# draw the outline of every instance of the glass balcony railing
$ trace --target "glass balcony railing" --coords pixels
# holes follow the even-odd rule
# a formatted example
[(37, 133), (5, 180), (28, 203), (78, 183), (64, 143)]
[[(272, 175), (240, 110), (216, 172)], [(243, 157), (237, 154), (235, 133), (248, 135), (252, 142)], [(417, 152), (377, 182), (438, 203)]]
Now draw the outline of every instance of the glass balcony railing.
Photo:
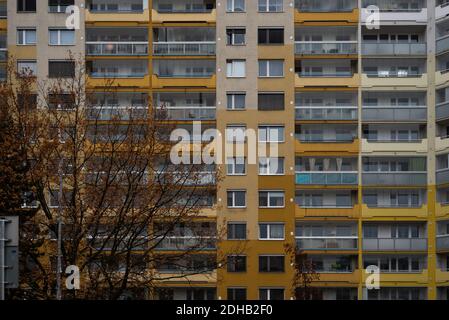
[(216, 250), (216, 237), (200, 237), (178, 236), (172, 236), (174, 237), (169, 236), (164, 238), (156, 247), (156, 250), (184, 250), (188, 249), (193, 250), (191, 249), (200, 250)]
[(361, 7), (366, 8), (371, 5), (378, 6), (381, 12), (418, 12), (425, 8), (425, 1), (418, 0), (416, 1), (412, 1), (390, 0), (364, 0)]
[(196, 4), (193, 6), (187, 7), (189, 6), (175, 8), (171, 7), (172, 8), (166, 8), (158, 6), (156, 7), (156, 11), (159, 13), (167, 14), (174, 13), (209, 13), (213, 10), (213, 6), (211, 5), (205, 5), (201, 6)]
[(7, 60), (7, 55), (8, 57), (7, 50), (6, 48), (5, 48), (0, 48), (0, 62), (3, 62)]
[(423, 106), (412, 106), (408, 107), (404, 106), (364, 106), (362, 109), (362, 119), (365, 121), (415, 121), (423, 122), (427, 121), (427, 107)]
[(443, 168), (445, 169), (440, 169), (436, 170), (436, 180), (437, 184), (444, 184), (449, 183), (449, 168)]
[(91, 108), (87, 110), (87, 116), (89, 120), (107, 121), (108, 120), (122, 120), (124, 121), (134, 119), (143, 119), (147, 118), (147, 114), (148, 110), (142, 106), (143, 107), (135, 107), (131, 108), (127, 107), (109, 106), (101, 106), (103, 107)]
[(387, 208), (399, 209), (402, 208), (412, 208), (416, 209), (417, 208), (421, 208), (423, 205), (423, 203), (409, 204), (384, 204), (372, 203), (368, 203), (366, 204), (368, 208), (380, 208), (378, 209)]
[(449, 118), (449, 101), (444, 101), (446, 102), (437, 103), (436, 106), (436, 118), (437, 120), (441, 120)]
[(422, 76), (421, 72), (400, 71), (366, 71), (368, 72), (364, 72), (368, 77), (373, 78), (417, 78)]
[(157, 77), (162, 78), (209, 78), (213, 76), (215, 72), (210, 72), (206, 71), (202, 72), (187, 72), (175, 71), (173, 72), (168, 73), (162, 72), (156, 73)]
[(214, 120), (216, 117), (216, 107), (212, 106), (210, 107), (206, 106), (202, 107), (194, 107), (188, 106), (184, 107), (180, 107), (167, 107), (159, 109), (160, 113), (166, 118), (172, 120)]
[(148, 42), (86, 42), (86, 55), (97, 55), (112, 56), (127, 55), (131, 56), (148, 55)]
[(215, 42), (197, 41), (199, 42), (153, 42), (153, 51), (154, 55), (176, 55), (180, 56), (191, 55), (215, 55), (215, 50), (216, 46)]
[(322, 134), (295, 134), (296, 139), (304, 143), (352, 143), (356, 139), (355, 135), (349, 133), (347, 134), (339, 134), (334, 137), (327, 137)]
[(357, 1), (324, 1), (314, 0), (310, 1), (299, 0), (295, 0), (295, 7), (298, 11), (303, 12), (350, 12), (354, 10), (357, 6)]
[(311, 107), (295, 107), (295, 116), (296, 120), (357, 120), (358, 116), (357, 106), (337, 106), (333, 107), (319, 106), (315, 106)]
[(436, 242), (437, 250), (445, 250), (449, 249), (449, 234), (443, 234), (441, 235), (437, 235), (436, 238)]
[(337, 72), (300, 72), (297, 74), (301, 77), (312, 77), (316, 78), (320, 77), (337, 78), (348, 78), (353, 77), (353, 73), (350, 71), (343, 71), (339, 72), (335, 71)]
[(358, 174), (356, 171), (346, 172), (324, 172), (320, 171), (316, 172), (311, 172), (296, 172), (296, 184), (299, 185), (354, 185), (358, 184)]
[(303, 250), (356, 250), (358, 246), (358, 241), (357, 237), (326, 237), (296, 237), (296, 243), (298, 247)]
[(125, 72), (127, 71), (122, 72), (118, 71), (119, 72), (99, 71), (94, 71), (89, 74), (90, 77), (95, 78), (143, 78), (148, 74), (145, 72)]
[(112, 4), (105, 4), (97, 3), (99, 4), (92, 3), (89, 7), (89, 11), (93, 13), (142, 13), (144, 9), (143, 5), (143, 1), (138, 1), (134, 3), (131, 3), (127, 1), (124, 1), (121, 3), (117, 2)]
[(441, 37), (436, 40), (436, 51), (437, 53), (441, 53), (446, 51), (449, 50), (449, 35), (444, 35), (446, 36)]
[(427, 250), (427, 238), (372, 238), (374, 239), (367, 238), (363, 238), (363, 250), (378, 251), (423, 251)]
[(427, 185), (427, 172), (421, 172), (405, 171), (403, 172), (363, 172), (362, 177), (362, 184), (365, 185), (387, 186), (398, 185), (407, 185), (411, 186), (422, 185)]
[(427, 55), (427, 48), (426, 43), (362, 43), (362, 54), (367, 55)]
[(296, 41), (295, 44), (295, 54), (321, 55), (356, 54), (357, 52), (357, 41), (329, 41), (325, 42), (319, 41), (308, 41), (300, 42)]

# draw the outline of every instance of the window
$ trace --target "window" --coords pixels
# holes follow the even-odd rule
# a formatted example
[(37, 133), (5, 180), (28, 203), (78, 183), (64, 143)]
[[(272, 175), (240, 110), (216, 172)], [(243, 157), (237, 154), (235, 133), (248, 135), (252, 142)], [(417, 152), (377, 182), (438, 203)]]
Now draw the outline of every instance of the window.
[(228, 93), (227, 96), (227, 109), (230, 110), (244, 110), (246, 107), (246, 94), (244, 93)]
[(246, 73), (245, 69), (247, 68), (245, 66), (246, 64), (245, 60), (227, 60), (227, 77), (245, 77)]
[(17, 0), (17, 12), (36, 12), (36, 0)]
[(19, 75), (20, 76), (24, 77), (25, 76), (36, 76), (37, 74), (37, 64), (36, 60), (18, 60), (17, 65), (17, 71)]
[(276, 288), (261, 288), (263, 289), (259, 289), (259, 299), (262, 300), (284, 300), (284, 289)]
[(242, 190), (231, 190), (227, 192), (227, 206), (230, 208), (242, 208), (246, 207), (246, 191)]
[(284, 158), (269, 157), (269, 158), (264, 157), (260, 157), (259, 160), (259, 175), (283, 175), (284, 173)]
[(49, 61), (49, 77), (52, 78), (61, 78), (74, 77), (75, 73), (75, 62), (73, 61)]
[(261, 44), (284, 44), (284, 30), (281, 28), (262, 28), (258, 30), (258, 43)]
[(61, 29), (49, 29), (49, 44), (52, 45), (74, 45), (75, 43), (75, 31), (73, 30)]
[(227, 228), (227, 239), (230, 240), (245, 240), (246, 238), (246, 224), (244, 223), (228, 223)]
[(259, 93), (258, 96), (258, 110), (263, 111), (269, 111), (284, 110), (285, 108), (285, 104), (284, 93)]
[(259, 224), (259, 240), (284, 240), (284, 224), (280, 223), (263, 223)]
[(244, 12), (245, 10), (245, 0), (227, 0), (227, 12)]
[(282, 60), (259, 60), (259, 77), (283, 77), (284, 75), (284, 61)]
[(49, 94), (48, 97), (49, 108), (55, 110), (57, 109), (62, 110), (69, 110), (74, 108), (75, 107), (75, 103), (74, 96), (70, 94)]
[[(49, 205), (51, 208), (55, 208), (59, 206), (59, 190), (52, 190), (49, 192), (50, 202), (49, 200)], [(62, 204), (63, 208), (68, 203), (70, 203), (73, 192), (69, 190), (64, 190), (62, 194)]]
[(259, 256), (259, 272), (284, 272), (284, 256)]
[(226, 131), (227, 142), (236, 143), (243, 143), (245, 142), (246, 128), (245, 126), (237, 126), (231, 125), (233, 126), (227, 126)]
[(242, 255), (233, 255), (227, 257), (227, 271), (230, 272), (246, 272), (246, 256)]
[(259, 207), (266, 208), (283, 208), (285, 204), (285, 195), (283, 191), (260, 191), (259, 194)]
[(245, 38), (246, 36), (246, 29), (242, 28), (229, 28), (226, 30), (227, 38), (227, 45), (244, 45), (246, 42)]
[(23, 110), (34, 109), (37, 107), (37, 94), (18, 94), (17, 99), (17, 101), (19, 108)]
[(373, 239), (374, 238), (378, 238), (378, 227), (373, 225), (373, 226), (366, 225), (368, 226), (364, 226), (363, 230), (364, 236), (364, 238), (369, 238)]
[(284, 142), (284, 127), (282, 126), (261, 126), (258, 128), (258, 132), (259, 142), (269, 142), (273, 143), (280, 142)]
[(36, 29), (17, 29), (17, 44), (20, 45), (35, 45), (36, 43)]
[(51, 13), (65, 13), (66, 8), (69, 6), (74, 5), (74, 0), (49, 0), (48, 7), (49, 5), (49, 10), (47, 10)]
[(227, 300), (246, 300), (247, 295), (247, 291), (246, 288), (228, 288), (227, 291)]
[(235, 157), (233, 158), (227, 158), (227, 174), (230, 175), (245, 175), (246, 173), (245, 157)]
[(261, 12), (282, 12), (283, 10), (283, 0), (259, 0), (258, 3), (258, 11)]

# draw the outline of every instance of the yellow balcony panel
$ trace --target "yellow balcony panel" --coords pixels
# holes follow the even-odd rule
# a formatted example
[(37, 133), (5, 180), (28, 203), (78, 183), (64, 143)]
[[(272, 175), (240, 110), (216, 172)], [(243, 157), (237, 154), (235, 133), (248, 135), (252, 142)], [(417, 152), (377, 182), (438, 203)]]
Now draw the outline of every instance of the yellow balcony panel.
[(437, 268), (436, 271), (436, 282), (442, 284), (440, 283), (445, 283), (449, 282), (449, 271), (447, 270), (442, 270), (439, 268)]
[(295, 153), (313, 153), (317, 154), (324, 153), (322, 154), (333, 153), (338, 153), (342, 155), (346, 153), (358, 153), (359, 149), (359, 139), (355, 139), (351, 142), (352, 141), (338, 143), (334, 142), (303, 142), (295, 138)]
[(448, 217), (449, 215), (449, 204), (443, 204), (439, 202), (436, 202), (435, 209), (436, 217), (440, 218), (444, 217)]
[(356, 8), (351, 11), (345, 12), (302, 12), (295, 9), (295, 23), (315, 22), (319, 23), (320, 22), (334, 22), (353, 23), (357, 23), (359, 19), (359, 9)]
[[(428, 272), (425, 268), (421, 272), (417, 271), (418, 272), (406, 272), (390, 273), (380, 272), (380, 286), (406, 286), (410, 285), (410, 286), (422, 284), (426, 284), (428, 281)], [(363, 282), (365, 283), (367, 279), (370, 274), (363, 272)]]
[(7, 30), (7, 20), (5, 19), (0, 19), (0, 30)]
[(361, 84), (363, 88), (369, 88), (373, 87), (384, 88), (391, 90), (393, 88), (399, 87), (404, 87), (427, 88), (427, 74), (423, 74), (419, 77), (368, 77), (367, 74), (363, 73), (361, 79)]
[(310, 87), (358, 87), (360, 84), (360, 78), (359, 74), (354, 73), (352, 77), (305, 77), (301, 76), (301, 78), (297, 73), (295, 76), (295, 87), (299, 88)]
[(119, 25), (125, 22), (131, 22), (135, 24), (145, 24), (149, 23), (150, 19), (149, 11), (150, 10), (146, 9), (140, 12), (130, 13), (118, 13), (120, 12), (115, 13), (109, 12), (111, 13), (103, 13), (93, 12), (87, 9), (86, 8), (85, 19), (86, 23), (91, 23), (95, 24), (102, 23), (110, 23)]
[(295, 206), (295, 218), (309, 218), (319, 217), (324, 218), (328, 217), (335, 218), (358, 218), (359, 214), (360, 206), (357, 204), (352, 207), (348, 208), (305, 208), (298, 205)]
[(340, 272), (336, 273), (332, 272), (325, 272), (319, 273), (319, 279), (312, 282), (317, 285), (320, 283), (326, 283), (338, 285), (353, 284), (358, 284), (360, 280), (360, 270), (355, 270), (352, 272)]
[(191, 22), (196, 22), (194, 23), (203, 22), (211, 24), (216, 22), (216, 10), (214, 9), (209, 12), (199, 13), (161, 13), (152, 8), (152, 23), (171, 23), (184, 22), (182, 23)]
[(436, 137), (435, 140), (435, 151), (438, 153), (443, 153), (449, 150), (449, 138)]
[(427, 153), (427, 139), (422, 139), (421, 141), (411, 142), (371, 142), (366, 139), (362, 139), (362, 153), (371, 153), (375, 152), (377, 153), (382, 152), (391, 154), (402, 153), (414, 153), (412, 154), (421, 153)]
[(445, 71), (437, 71), (435, 74), (435, 83), (437, 87), (447, 85), (448, 82), (449, 84), (449, 72)]
[(162, 284), (166, 284), (172, 286), (177, 284), (180, 285), (190, 284), (195, 285), (207, 285), (207, 284), (211, 285), (217, 283), (217, 273), (215, 269), (215, 271), (196, 274), (189, 275), (181, 277), (179, 273), (167, 272), (160, 272), (156, 271), (155, 276), (155, 281)]
[(37, 50), (36, 46), (32, 46), (24, 45), (26, 46), (18, 45), (16, 46), (9, 46), (8, 49), (8, 55), (13, 57), (18, 60), (23, 59), (36, 59), (37, 55)]
[(210, 88), (216, 88), (216, 76), (214, 75), (210, 77), (198, 78), (179, 78), (159, 77), (156, 75), (152, 75), (152, 88), (174, 88), (179, 87), (183, 88), (187, 87)]
[(369, 207), (365, 204), (362, 204), (362, 217), (365, 218), (392, 218), (392, 217), (400, 219), (413, 218), (420, 218), (425, 219), (428, 215), (427, 211), (428, 209), (426, 203), (420, 207), (412, 208), (398, 208), (376, 207)]
[(123, 78), (99, 78), (87, 77), (87, 87), (91, 88), (100, 87), (113, 87), (144, 88), (148, 88), (150, 85), (150, 79), (149, 75), (143, 77)]
[(217, 209), (216, 207), (212, 207), (210, 208), (203, 208), (199, 210), (198, 218), (199, 217), (216, 217), (217, 215)]

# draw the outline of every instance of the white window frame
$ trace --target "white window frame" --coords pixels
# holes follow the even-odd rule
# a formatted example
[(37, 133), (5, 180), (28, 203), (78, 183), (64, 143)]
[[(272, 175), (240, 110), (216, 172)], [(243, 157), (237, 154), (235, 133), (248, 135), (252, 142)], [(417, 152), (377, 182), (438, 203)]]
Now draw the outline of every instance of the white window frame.
[[(280, 176), (285, 175), (285, 158), (283, 157), (260, 157), (258, 167), (259, 165), (259, 175), (264, 176)], [(271, 169), (271, 162), (275, 160), (275, 159), (279, 162), (280, 159), (282, 159), (282, 173), (277, 173), (271, 172), (270, 167)], [(266, 173), (264, 173), (261, 171), (263, 167), (260, 165), (262, 164), (261, 161), (264, 160), (266, 165)], [(278, 166), (279, 168), (279, 164), (278, 162)]]
[[(259, 193), (259, 198), (261, 193), (266, 193), (267, 195), (267, 205), (265, 206), (259, 206), (259, 208), (285, 208), (285, 191), (283, 190), (260, 190)], [(275, 193), (282, 194), (283, 198), (283, 204), (280, 206), (272, 206), (270, 205), (270, 201), (271, 197), (273, 197)]]
[[(258, 12), (265, 13), (277, 13), (282, 12), (284, 11), (283, 6), (283, 0), (258, 0)], [(275, 3), (277, 10), (273, 11), (270, 10), (270, 2), (272, 2), (273, 1), (279, 1), (280, 3), (280, 8), (278, 3)], [(266, 10), (261, 10), (261, 1), (263, 3), (264, 1), (266, 8)]]
[[(231, 143), (245, 143), (246, 141), (246, 126), (242, 125), (228, 125), (225, 130), (226, 130), (226, 142)], [(239, 139), (239, 135), (241, 134), (236, 134), (236, 133), (241, 130), (243, 131), (243, 139)], [(232, 134), (232, 139), (228, 139), (231, 137), (231, 132)]]
[(244, 27), (228, 27), (226, 30), (227, 34), (229, 30), (242, 30), (244, 31), (243, 36), (244, 34), (244, 42), (242, 43), (235, 43), (235, 33), (232, 33), (231, 38), (231, 43), (227, 43), (228, 46), (245, 46), (246, 44), (246, 28)]
[(19, 75), (20, 76), (24, 76), (26, 75), (22, 75), (21, 69), (22, 68), (18, 65), (23, 63), (26, 64), (34, 64), (34, 67), (29, 69), (33, 71), (33, 73), (28, 76), (32, 77), (37, 76), (37, 62), (38, 61), (30, 59), (32, 60), (17, 60), (17, 71)]
[(260, 292), (260, 290), (268, 290), (267, 293), (267, 301), (271, 301), (271, 290), (283, 290), (284, 300), (285, 298), (285, 288), (279, 287), (260, 287), (258, 291), (259, 291), (259, 300), (261, 299)]
[[(262, 143), (281, 143), (285, 142), (285, 127), (280, 125), (260, 125), (258, 128), (258, 141)], [(272, 141), (270, 137), (270, 128), (282, 128), (283, 132), (283, 135), (281, 140), (273, 141), (275, 140)], [(266, 135), (267, 139), (266, 141), (262, 140), (261, 139), (262, 136), (261, 133), (262, 130), (266, 130)]]
[[(265, 222), (263, 223), (259, 223), (259, 234), (258, 236), (259, 240), (264, 241), (284, 241), (285, 239), (285, 225), (284, 223), (276, 222)], [(270, 234), (271, 232), (271, 226), (273, 226), (274, 225), (281, 225), (283, 228), (283, 237), (281, 238), (271, 238)], [(261, 235), (261, 225), (267, 225), (267, 238), (262, 238)]]
[[(283, 78), (284, 76), (284, 60), (280, 59), (260, 59), (258, 65), (259, 68), (258, 73), (258, 77), (263, 78)], [(282, 74), (280, 75), (271, 75), (270, 72), (270, 64), (275, 62), (281, 62), (282, 64)], [(261, 70), (262, 72), (261, 66), (261, 62), (266, 62), (266, 66), (265, 74), (267, 75), (261, 75)]]
[(237, 13), (246, 12), (246, 0), (243, 0), (243, 10), (241, 11), (235, 11), (235, 2), (239, 0), (227, 0), (226, 5), (226, 12), (231, 13)]
[[(227, 175), (230, 176), (245, 176), (246, 174), (246, 158), (244, 157), (227, 157), (226, 160), (226, 165)], [(244, 172), (242, 173), (236, 173), (236, 166), (238, 165), (243, 165)], [(237, 159), (242, 160), (243, 160), (243, 163), (240, 163), (240, 161), (237, 165)], [(231, 168), (233, 170), (228, 170)]]
[[(226, 200), (227, 202), (228, 193), (232, 193), (232, 206), (229, 206), (228, 203), (226, 203), (228, 208), (235, 209), (245, 208), (247, 207), (246, 202), (246, 190), (242, 189), (230, 189), (232, 190), (227, 190), (226, 196)], [(243, 192), (244, 194), (244, 206), (240, 206), (235, 204), (236, 202), (235, 192)]]
[[(246, 60), (242, 59), (228, 59), (226, 63), (226, 74), (227, 78), (245, 78), (246, 76)], [(236, 75), (237, 71), (239, 70), (237, 66), (238, 65), (242, 65), (243, 67), (243, 73), (238, 75)]]
[[(246, 92), (228, 92), (226, 96), (227, 100), (226, 102), (226, 106), (227, 110), (234, 111), (238, 111), (245, 110), (246, 108)], [(235, 103), (237, 94), (238, 95), (243, 96), (245, 100), (244, 107), (242, 108), (236, 108), (236, 103)], [(228, 102), (230, 98), (232, 103), (231, 108), (228, 107)]]
[[(75, 45), (76, 40), (75, 37), (75, 30), (73, 29), (69, 29), (53, 28), (49, 28), (48, 33), (48, 42), (49, 46), (71, 46)], [(61, 39), (62, 39), (61, 35), (62, 31), (71, 32), (73, 33), (73, 42), (68, 44), (65, 44), (61, 43)], [(51, 32), (57, 32), (57, 43), (51, 43)]]
[[(22, 28), (17, 28), (17, 35), (16, 33), (17, 39), (16, 38), (17, 45), (22, 46), (32, 46), (36, 45), (37, 41), (37, 32), (36, 28), (28, 28), (24, 27)], [(35, 34), (35, 42), (31, 42), (31, 43), (26, 42), (26, 37), (27, 39), (26, 33), (28, 32), (34, 32)], [(22, 41), (24, 43), (19, 43)]]

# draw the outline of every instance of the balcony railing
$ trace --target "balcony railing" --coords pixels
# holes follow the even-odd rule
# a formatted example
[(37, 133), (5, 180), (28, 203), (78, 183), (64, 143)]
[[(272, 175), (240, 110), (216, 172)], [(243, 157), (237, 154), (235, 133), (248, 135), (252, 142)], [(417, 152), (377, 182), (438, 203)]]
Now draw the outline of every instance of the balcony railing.
[(348, 78), (353, 77), (353, 73), (349, 71), (347, 72), (329, 72), (325, 73), (321, 72), (302, 72), (298, 73), (298, 76), (301, 77), (306, 77), (317, 78), (321, 77), (326, 78), (324, 77), (331, 78)]
[(307, 171), (309, 172), (296, 172), (296, 184), (301, 185), (354, 185), (358, 184), (358, 175), (356, 171), (346, 172), (339, 172), (335, 171), (325, 172), (319, 171), (313, 172)]
[(427, 55), (426, 47), (427, 49), (426, 43), (362, 43), (362, 54), (367, 55)]
[(8, 60), (7, 59), (7, 49), (5, 48), (0, 48), (0, 62)]
[(342, 106), (328, 107), (324, 106), (302, 107), (298, 107), (298, 105), (295, 109), (295, 116), (297, 120), (357, 120), (358, 116), (357, 107), (355, 106)]
[(444, 101), (446, 102), (438, 103), (436, 105), (436, 119), (439, 120), (443, 120), (449, 118), (449, 101)]
[(366, 204), (368, 208), (376, 208), (380, 209), (385, 208), (393, 208), (395, 209), (408, 208), (412, 209), (421, 208), (423, 204), (422, 203), (416, 204), (378, 204), (368, 203), (370, 204)]
[(427, 172), (419, 172), (407, 171), (405, 172), (363, 172), (362, 177), (362, 184), (365, 185), (389, 186), (396, 185), (411, 185), (409, 186), (426, 185), (427, 183)]
[(209, 72), (205, 71), (206, 72), (197, 72), (183, 73), (179, 72), (167, 73), (156, 73), (156, 76), (160, 78), (209, 78), (213, 76), (214, 74), (213, 72)]
[(166, 237), (157, 245), (156, 250), (184, 250), (188, 249), (193, 250), (191, 249), (200, 250), (216, 250), (216, 237), (200, 237), (178, 236), (169, 237)]
[(353, 143), (356, 138), (354, 135), (350, 134), (341, 134), (337, 136), (334, 138), (329, 138), (324, 136), (320, 134), (295, 134), (296, 139), (300, 140), (303, 143)]
[(436, 238), (436, 242), (437, 250), (445, 250), (449, 249), (449, 234), (445, 234), (441, 235), (437, 235)]
[(153, 42), (153, 51), (154, 55), (172, 55), (176, 56), (201, 55), (215, 55), (215, 50), (216, 46), (215, 42), (201, 41), (196, 42)]
[(356, 250), (358, 246), (358, 241), (357, 237), (296, 237), (296, 243), (298, 247), (303, 250)]
[(427, 238), (377, 238), (371, 239), (363, 238), (363, 250), (378, 251), (423, 251), (427, 250)]
[(162, 114), (164, 114), (164, 118), (167, 118), (173, 120), (214, 120), (216, 117), (216, 106), (193, 107), (187, 106), (185, 107), (167, 107), (159, 109)]
[[(425, 8), (425, 1), (412, 1), (414, 2), (408, 1), (404, 2), (399, 0), (378, 0), (372, 1), (374, 0), (369, 0), (367, 1), (362, 1), (362, 7), (365, 8), (369, 5), (373, 5), (378, 6), (381, 12), (418, 12)], [(407, 7), (401, 6), (405, 4)], [(410, 6), (407, 5), (410, 4)]]
[(207, 6), (200, 7), (198, 6), (194, 6), (196, 7), (185, 8), (179, 9), (181, 8), (172, 8), (168, 9), (162, 8), (156, 8), (156, 11), (159, 13), (165, 14), (176, 13), (209, 13), (213, 10), (211, 7)]
[(446, 169), (442, 169), (436, 170), (436, 180), (437, 184), (444, 184), (449, 183), (449, 168), (444, 168)]
[(124, 55), (133, 56), (148, 55), (148, 42), (86, 42), (86, 55), (92, 55), (117, 56)]
[(306, 209), (334, 209), (332, 208), (339, 209), (349, 209), (354, 207), (354, 205), (353, 203), (341, 204), (330, 204), (326, 205), (322, 204), (301, 204), (300, 202), (296, 202), (299, 207)]
[(106, 72), (97, 71), (99, 72), (92, 72), (88, 75), (93, 78), (143, 78), (148, 74), (145, 72), (110, 72), (104, 71)]
[(417, 72), (399, 71), (380, 71), (376, 72), (363, 72), (368, 76), (366, 77), (375, 78), (417, 78), (422, 76), (422, 73)]
[(143, 119), (147, 118), (147, 114), (148, 110), (142, 106), (140, 107), (131, 107), (133, 108), (128, 107), (110, 106), (102, 106), (100, 107), (96, 107), (88, 109), (87, 114), (88, 119), (91, 120), (105, 121), (114, 119), (119, 120)]
[(295, 7), (298, 11), (303, 12), (349, 12), (353, 11), (356, 7), (356, 2), (354, 2), (354, 6), (342, 4), (337, 2), (331, 1), (325, 1), (327, 2), (319, 1), (307, 1), (295, 0)]
[(362, 117), (363, 121), (416, 121), (423, 122), (427, 121), (427, 108), (424, 106), (415, 107), (381, 106), (370, 106), (362, 108)]
[(436, 53), (441, 53), (446, 51), (449, 50), (449, 35), (444, 35), (446, 36), (441, 37), (436, 40)]
[(303, 54), (312, 55), (328, 55), (351, 54), (357, 54), (357, 41), (296, 41), (295, 44), (295, 53), (305, 55)]

